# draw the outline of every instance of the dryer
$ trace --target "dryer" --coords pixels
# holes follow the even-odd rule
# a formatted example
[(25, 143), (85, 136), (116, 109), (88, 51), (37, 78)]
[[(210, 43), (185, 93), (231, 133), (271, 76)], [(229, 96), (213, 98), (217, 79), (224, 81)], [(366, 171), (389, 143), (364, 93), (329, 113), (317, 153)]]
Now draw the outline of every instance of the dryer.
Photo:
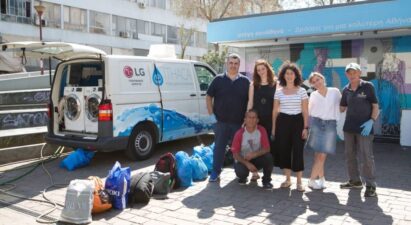
[(64, 118), (65, 130), (68, 131), (85, 132), (84, 115), (84, 87), (64, 87), (64, 96), (65, 100), (64, 109)]
[(85, 87), (85, 118), (85, 129), (87, 133), (98, 133), (98, 121), (99, 105), (101, 101), (102, 97), (102, 87), (92, 86), (94, 87)]

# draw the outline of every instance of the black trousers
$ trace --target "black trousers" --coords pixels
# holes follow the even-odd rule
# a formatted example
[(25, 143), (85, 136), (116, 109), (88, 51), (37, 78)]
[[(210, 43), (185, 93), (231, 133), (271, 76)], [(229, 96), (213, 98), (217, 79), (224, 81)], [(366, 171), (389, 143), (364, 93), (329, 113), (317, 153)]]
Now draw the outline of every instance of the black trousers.
[(304, 171), (304, 159), (303, 157), (304, 141), (301, 137), (304, 126), (304, 122), (302, 114), (291, 115), (280, 113), (277, 118), (276, 122), (276, 126), (273, 157), (274, 155), (274, 165), (282, 169), (290, 169), (295, 172)]
[[(263, 169), (263, 176), (262, 180), (263, 184), (271, 182), (271, 176), (273, 169), (273, 161), (272, 157), (270, 153), (268, 153), (261, 156), (251, 160), (250, 162), (259, 170)], [(249, 173), (250, 172), (246, 166), (239, 162), (235, 162), (234, 166), (235, 172), (238, 178), (243, 179), (248, 177)]]
[[(267, 133), (268, 139), (269, 137), (270, 147), (270, 152), (273, 153), (274, 151), (274, 144), (270, 137), (271, 137), (272, 123), (272, 115), (269, 115), (265, 116), (259, 116), (259, 124), (264, 127)], [(272, 155), (273, 157), (275, 156), (273, 155)]]

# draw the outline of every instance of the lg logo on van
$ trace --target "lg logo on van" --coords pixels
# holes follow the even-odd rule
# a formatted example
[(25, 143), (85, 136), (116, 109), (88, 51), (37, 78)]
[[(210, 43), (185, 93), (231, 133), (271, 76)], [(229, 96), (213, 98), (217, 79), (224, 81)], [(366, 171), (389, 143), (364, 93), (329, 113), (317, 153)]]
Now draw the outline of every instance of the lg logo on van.
[(140, 69), (134, 68), (134, 69), (129, 66), (125, 66), (123, 69), (123, 71), (124, 75), (128, 78), (131, 78), (135, 73), (135, 76), (145, 76), (145, 73), (143, 68), (138, 68)]

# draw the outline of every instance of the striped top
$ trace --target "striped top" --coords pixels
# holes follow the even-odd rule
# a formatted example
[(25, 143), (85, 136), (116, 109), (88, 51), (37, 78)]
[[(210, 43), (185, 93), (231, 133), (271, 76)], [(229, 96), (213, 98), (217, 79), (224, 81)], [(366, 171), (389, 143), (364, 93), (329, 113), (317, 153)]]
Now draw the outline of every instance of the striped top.
[(279, 100), (280, 104), (280, 113), (284, 113), (289, 115), (293, 115), (300, 114), (302, 111), (302, 100), (307, 99), (308, 99), (307, 91), (303, 88), (301, 86), (297, 93), (289, 95), (284, 94), (283, 89), (284, 88), (282, 88), (275, 92), (274, 98), (275, 100)]

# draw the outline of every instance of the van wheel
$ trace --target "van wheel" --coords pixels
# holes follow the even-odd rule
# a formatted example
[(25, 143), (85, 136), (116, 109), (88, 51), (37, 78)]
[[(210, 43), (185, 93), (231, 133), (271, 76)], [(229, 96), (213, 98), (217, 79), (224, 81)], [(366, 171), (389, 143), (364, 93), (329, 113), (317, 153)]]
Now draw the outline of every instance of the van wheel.
[(132, 133), (129, 139), (128, 146), (126, 150), (126, 154), (130, 159), (135, 160), (144, 160), (149, 158), (152, 154), (154, 150), (155, 144), (155, 137), (154, 132), (149, 126), (143, 125), (135, 128)]

